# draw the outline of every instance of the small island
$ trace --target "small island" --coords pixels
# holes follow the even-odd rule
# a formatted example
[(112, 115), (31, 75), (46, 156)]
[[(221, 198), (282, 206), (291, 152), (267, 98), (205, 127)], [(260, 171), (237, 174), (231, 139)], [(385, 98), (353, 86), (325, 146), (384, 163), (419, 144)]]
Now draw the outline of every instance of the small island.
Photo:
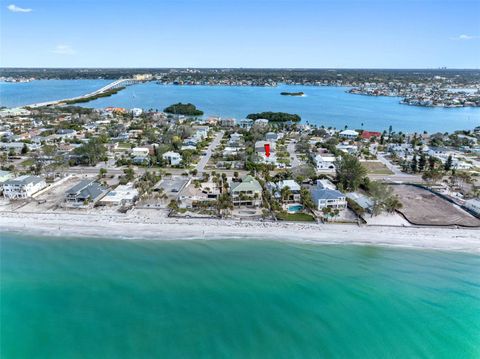
[(260, 119), (266, 119), (272, 122), (298, 122), (302, 121), (300, 116), (296, 114), (292, 114), (281, 112), (262, 112), (260, 113), (253, 113), (246, 116), (248, 117), (246, 118), (255, 120)]
[(285, 96), (303, 96), (305, 95), (304, 92), (281, 92), (280, 95)]
[(166, 113), (179, 115), (194, 116), (201, 116), (205, 113), (204, 112), (196, 108), (196, 106), (190, 103), (185, 104), (181, 103), (177, 103), (169, 106), (163, 110)]
[(71, 105), (79, 103), (84, 103), (92, 101), (101, 98), (105, 97), (109, 97), (125, 89), (125, 85), (121, 87), (115, 88), (102, 92), (89, 96), (83, 96), (63, 101), (61, 102), (68, 105)]

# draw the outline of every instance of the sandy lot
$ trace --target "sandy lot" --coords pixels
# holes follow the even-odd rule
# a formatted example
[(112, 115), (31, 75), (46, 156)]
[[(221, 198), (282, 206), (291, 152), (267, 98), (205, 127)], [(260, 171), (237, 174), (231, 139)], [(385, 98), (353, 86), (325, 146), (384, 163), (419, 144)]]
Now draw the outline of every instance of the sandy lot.
[(411, 223), (419, 225), (457, 225), (471, 227), (476, 227), (480, 226), (480, 220), (463, 210), (459, 207), (426, 190), (414, 186), (406, 185), (396, 185), (392, 187), (395, 193), (399, 195), (400, 199), (403, 204), (403, 208), (400, 211)]

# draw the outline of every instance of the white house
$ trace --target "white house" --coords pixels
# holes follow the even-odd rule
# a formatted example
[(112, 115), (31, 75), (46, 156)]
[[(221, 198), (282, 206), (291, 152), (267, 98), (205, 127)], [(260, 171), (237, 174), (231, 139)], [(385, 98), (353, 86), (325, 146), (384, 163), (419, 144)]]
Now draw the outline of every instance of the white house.
[(171, 151), (170, 151), (163, 153), (162, 157), (168, 164), (173, 166), (178, 165), (181, 163), (182, 159), (181, 155), (179, 153)]
[(319, 154), (315, 157), (315, 161), (316, 169), (319, 172), (335, 172), (336, 168), (334, 163), (336, 159), (334, 155), (330, 154)]
[(252, 126), (254, 122), (252, 119), (244, 118), (246, 119), (241, 119), (239, 122), (239, 126), (242, 128), (246, 129), (250, 129)]
[(130, 111), (133, 116), (136, 117), (140, 116), (143, 112), (144, 111), (140, 108), (132, 108)]
[(343, 137), (349, 139), (354, 139), (358, 137), (359, 135), (359, 133), (353, 130), (344, 130), (339, 133), (340, 137)]
[(254, 121), (255, 125), (260, 126), (267, 126), (269, 122), (269, 120), (267, 119), (258, 119)]
[(136, 147), (131, 150), (131, 156), (134, 157), (145, 157), (149, 155), (149, 149), (145, 147)]
[(33, 176), (26, 175), (15, 178), (8, 180), (3, 183), (3, 193), (4, 197), (10, 199), (14, 199), (29, 198), (34, 194), (45, 188), (47, 185), (44, 179), (38, 176)]
[(99, 204), (109, 206), (124, 206), (133, 205), (137, 199), (139, 195), (138, 190), (130, 183), (124, 185), (120, 185), (110, 192), (100, 200)]

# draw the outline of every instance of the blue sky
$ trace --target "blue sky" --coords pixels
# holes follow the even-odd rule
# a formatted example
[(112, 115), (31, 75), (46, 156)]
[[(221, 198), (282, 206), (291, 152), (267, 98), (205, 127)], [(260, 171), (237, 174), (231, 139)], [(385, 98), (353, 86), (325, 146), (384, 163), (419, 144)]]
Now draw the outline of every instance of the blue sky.
[(451, 68), (480, 68), (480, 1), (451, 0), (275, 0), (135, 0), (16, 0), (8, 1), (0, 0), (0, 66), (15, 67), (239, 67), (378, 68), (428, 68), (445, 66)]

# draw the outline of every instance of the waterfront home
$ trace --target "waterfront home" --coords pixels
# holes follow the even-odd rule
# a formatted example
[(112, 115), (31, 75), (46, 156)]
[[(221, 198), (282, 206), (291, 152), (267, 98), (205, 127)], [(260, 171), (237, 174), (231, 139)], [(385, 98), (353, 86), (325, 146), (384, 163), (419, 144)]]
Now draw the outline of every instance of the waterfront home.
[(282, 195), (282, 189), (288, 188), (290, 193), (288, 198), (283, 199), (284, 202), (289, 203), (300, 202), (301, 198), (300, 193), (301, 187), (296, 181), (292, 180), (284, 180), (276, 183), (270, 182), (266, 185), (275, 198), (281, 199)]
[(247, 119), (241, 119), (239, 122), (239, 126), (244, 129), (250, 129), (253, 125), (254, 121), (251, 119), (245, 118)]
[(9, 179), (3, 183), (3, 194), (5, 198), (12, 199), (22, 199), (31, 197), (36, 193), (45, 188), (47, 185), (45, 181), (42, 177), (36, 176), (24, 175), (13, 179)]
[(217, 184), (212, 181), (210, 181), (196, 185), (190, 180), (179, 193), (178, 197), (184, 207), (189, 208), (204, 207), (208, 207), (212, 206), (221, 194), (221, 188)]
[(143, 112), (144, 111), (140, 108), (132, 108), (130, 111), (131, 114), (135, 117), (136, 117), (140, 116)]
[(358, 137), (359, 133), (357, 131), (351, 130), (344, 130), (339, 133), (339, 136), (344, 138), (351, 139), (356, 139)]
[(313, 187), (310, 191), (314, 202), (317, 209), (321, 210), (324, 208), (330, 208), (344, 210), (347, 206), (346, 196), (342, 193), (336, 190), (320, 188), (318, 187)]
[(345, 196), (354, 202), (362, 208), (365, 212), (369, 212), (370, 213), (372, 212), (374, 203), (373, 202), (370, 198), (360, 193), (356, 192), (352, 192), (345, 194), (347, 195)]
[(91, 179), (81, 181), (71, 188), (65, 192), (65, 201), (67, 204), (76, 206), (80, 205), (91, 204), (95, 204), (98, 200), (104, 196), (107, 190), (98, 183)]
[(170, 165), (175, 166), (180, 164), (182, 160), (182, 158), (180, 154), (176, 152), (170, 151), (163, 153), (162, 158)]
[(361, 138), (367, 140), (369, 140), (373, 138), (380, 139), (381, 135), (381, 133), (380, 132), (370, 131), (363, 131), (361, 134)]
[(236, 126), (236, 119), (234, 118), (224, 118), (226, 119), (221, 119), (221, 126), (224, 127), (232, 127)]
[(472, 199), (466, 200), (464, 204), (466, 208), (467, 208), (478, 216), (480, 216), (480, 198), (476, 198)]
[(254, 124), (257, 126), (268, 126), (269, 122), (269, 120), (267, 119), (258, 119), (254, 121)]
[(261, 206), (262, 200), (262, 188), (259, 182), (255, 178), (250, 175), (245, 176), (241, 182), (232, 182), (230, 186), (230, 192), (232, 200), (234, 206), (240, 206), (257, 207)]
[(119, 185), (113, 190), (106, 194), (99, 202), (100, 205), (111, 206), (129, 206), (133, 205), (138, 198), (139, 194), (138, 190), (134, 187), (132, 183), (128, 183), (125, 185)]

